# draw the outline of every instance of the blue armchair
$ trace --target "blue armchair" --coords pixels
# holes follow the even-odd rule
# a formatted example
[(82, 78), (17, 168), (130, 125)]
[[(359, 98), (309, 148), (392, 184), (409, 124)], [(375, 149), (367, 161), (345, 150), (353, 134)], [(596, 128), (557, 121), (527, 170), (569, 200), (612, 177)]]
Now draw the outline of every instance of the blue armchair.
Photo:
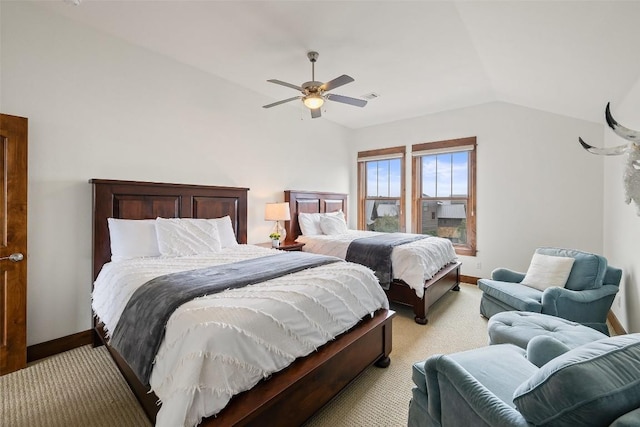
[(493, 270), (491, 279), (479, 279), (478, 286), (483, 292), (480, 307), (481, 314), (488, 318), (499, 312), (516, 310), (541, 313), (556, 316), (588, 326), (608, 335), (606, 320), (608, 312), (618, 291), (623, 270), (607, 265), (607, 260), (602, 256), (576, 250), (556, 248), (538, 248), (535, 253), (550, 256), (575, 258), (570, 273), (564, 287), (555, 286), (540, 290), (520, 283), (526, 274), (503, 268)]
[[(541, 426), (554, 427), (595, 426), (627, 427), (640, 425), (640, 364), (634, 362), (640, 359), (640, 333), (606, 338), (573, 349), (557, 350), (558, 355), (538, 366), (531, 362), (533, 353), (538, 353), (540, 349), (529, 348), (537, 345), (534, 339), (525, 350), (512, 344), (500, 344), (448, 355), (436, 355), (413, 365), (413, 379), (415, 386), (409, 408), (408, 427), (442, 427), (453, 426), (496, 427), (501, 426), (524, 427)], [(550, 337), (542, 337), (542, 350), (547, 353)]]

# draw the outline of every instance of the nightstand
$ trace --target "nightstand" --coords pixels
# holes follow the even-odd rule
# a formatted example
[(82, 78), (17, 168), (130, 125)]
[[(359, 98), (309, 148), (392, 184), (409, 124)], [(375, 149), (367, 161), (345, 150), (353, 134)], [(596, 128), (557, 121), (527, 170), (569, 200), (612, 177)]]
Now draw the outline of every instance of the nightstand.
[[(282, 243), (281, 243), (279, 247), (274, 249), (277, 249), (285, 251), (301, 251), (303, 246), (306, 244), (304, 243), (300, 243), (293, 241), (286, 241)], [(271, 248), (272, 246), (271, 242), (267, 242), (263, 243), (256, 244), (256, 246), (258, 246), (267, 248)]]

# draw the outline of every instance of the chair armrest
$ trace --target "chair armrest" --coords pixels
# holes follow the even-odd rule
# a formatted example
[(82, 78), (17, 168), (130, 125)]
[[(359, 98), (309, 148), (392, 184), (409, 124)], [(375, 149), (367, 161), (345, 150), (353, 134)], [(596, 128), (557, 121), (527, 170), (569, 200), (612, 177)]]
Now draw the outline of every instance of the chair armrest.
[(575, 291), (564, 288), (556, 287), (547, 288), (543, 293), (542, 298), (543, 313), (561, 317), (574, 321), (582, 323), (586, 321), (596, 321), (601, 322), (605, 319), (610, 307), (612, 301), (619, 288), (614, 285), (604, 285), (599, 288), (588, 290)]
[[(519, 412), (504, 402), (467, 372), (464, 368), (446, 355), (437, 355), (429, 358), (425, 364), (428, 393), (428, 409), (431, 416), (441, 422), (443, 405), (447, 405), (448, 401), (441, 402), (439, 381), (446, 381), (454, 388), (456, 392), (468, 405), (477, 417), (489, 425), (507, 425), (517, 427), (528, 427), (529, 425)], [(447, 408), (454, 414), (458, 408)]]
[(526, 352), (527, 350), (527, 360), (539, 367), (541, 367), (551, 360), (565, 353), (571, 349), (570, 347), (553, 337), (548, 335), (539, 335), (532, 338), (527, 345)]
[(492, 280), (515, 283), (519, 283), (525, 278), (525, 273), (523, 273), (504, 268), (498, 268), (493, 270), (491, 276)]

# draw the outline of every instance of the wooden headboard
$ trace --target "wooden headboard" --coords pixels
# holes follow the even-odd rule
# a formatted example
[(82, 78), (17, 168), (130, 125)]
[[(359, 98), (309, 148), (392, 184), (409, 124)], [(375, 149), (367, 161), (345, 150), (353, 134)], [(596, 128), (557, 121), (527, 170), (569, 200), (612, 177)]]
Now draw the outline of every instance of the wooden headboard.
[(111, 260), (110, 241), (107, 218), (134, 219), (153, 219), (157, 217), (172, 218), (216, 218), (229, 215), (239, 243), (247, 243), (247, 188), (190, 185), (146, 182), (92, 179), (88, 182), (93, 186), (93, 272), (95, 280), (102, 266)]
[(294, 240), (302, 234), (299, 226), (298, 217), (298, 213), (327, 213), (342, 210), (347, 218), (347, 194), (343, 193), (318, 192), (314, 191), (301, 191), (287, 190), (284, 192), (285, 198), (285, 202), (289, 202), (291, 220), (285, 222), (285, 227), (287, 234), (287, 239)]

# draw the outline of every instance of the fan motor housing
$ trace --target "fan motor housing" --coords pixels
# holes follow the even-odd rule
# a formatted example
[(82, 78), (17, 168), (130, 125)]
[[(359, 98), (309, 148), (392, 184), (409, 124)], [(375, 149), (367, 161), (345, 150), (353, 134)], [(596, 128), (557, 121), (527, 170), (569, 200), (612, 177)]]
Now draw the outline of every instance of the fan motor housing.
[(313, 81), (309, 81), (302, 84), (301, 87), (307, 94), (310, 93), (315, 93), (320, 92), (320, 88), (323, 84), (323, 82)]

